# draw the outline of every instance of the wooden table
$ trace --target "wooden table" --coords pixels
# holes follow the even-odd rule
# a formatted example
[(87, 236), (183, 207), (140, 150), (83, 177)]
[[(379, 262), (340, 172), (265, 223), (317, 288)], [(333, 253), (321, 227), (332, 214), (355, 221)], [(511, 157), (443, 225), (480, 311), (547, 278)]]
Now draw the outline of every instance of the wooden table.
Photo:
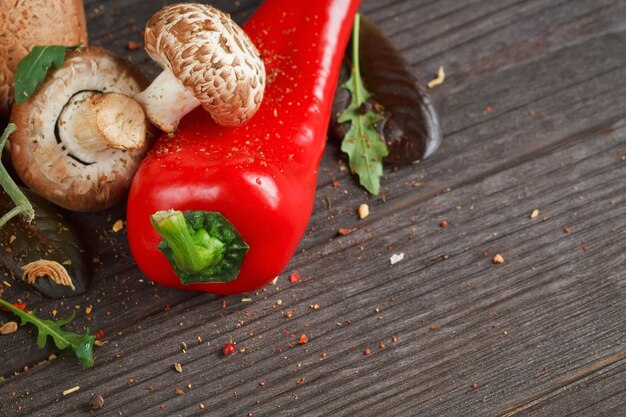
[[(254, 294), (226, 297), (169, 290), (152, 284), (135, 267), (123, 232), (113, 233), (112, 224), (125, 215), (123, 205), (100, 215), (74, 216), (92, 242), (96, 262), (94, 282), (88, 294), (59, 302), (40, 298), (15, 281), (4, 293), (8, 299), (22, 298), (37, 313), (47, 318), (55, 307), (59, 318), (77, 310), (75, 329), (103, 330), (107, 344), (97, 349), (95, 367), (83, 371), (69, 352), (47, 362), (51, 349), (37, 349), (32, 326), (0, 339), (0, 416), (86, 416), (91, 395), (103, 394), (106, 404), (95, 416), (189, 416), (202, 415), (505, 416), (626, 415), (626, 160), (626, 2), (613, 0), (546, 1), (365, 0), (362, 10), (397, 42), (425, 83), (444, 65), (446, 82), (430, 91), (444, 126), (444, 146), (430, 159), (415, 166), (386, 170), (383, 182), (385, 198), (367, 196), (347, 170), (337, 142), (330, 141), (320, 170), (314, 214), (298, 252), (276, 284)], [(130, 0), (86, 1), (91, 41), (125, 56), (153, 77), (157, 70), (142, 50), (128, 50), (128, 40), (140, 41), (143, 22), (166, 1)], [(243, 23), (260, 2), (251, 0), (211, 2)], [(221, 348), (232, 337), (240, 351), (226, 358)], [(372, 214), (360, 221), (355, 212), (361, 203), (369, 204)], [(404, 260), (390, 266), (390, 255), (404, 252)], [(356, 228), (352, 234), (337, 236), (337, 228)], [(504, 265), (491, 262), (496, 252), (504, 256)], [(297, 284), (288, 282), (290, 273), (302, 274)], [(64, 397), (61, 392), (77, 385), (81, 389)], [(297, 344), (301, 333), (309, 336), (307, 345)]]

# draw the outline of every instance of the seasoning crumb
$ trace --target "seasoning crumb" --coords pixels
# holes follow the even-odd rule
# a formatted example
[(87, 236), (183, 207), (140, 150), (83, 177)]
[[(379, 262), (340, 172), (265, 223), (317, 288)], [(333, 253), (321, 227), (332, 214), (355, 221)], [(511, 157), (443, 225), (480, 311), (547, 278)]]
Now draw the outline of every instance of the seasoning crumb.
[(365, 350), (364, 348), (363, 355), (367, 356), (371, 354), (371, 350), (368, 348), (366, 348)]
[(530, 217), (532, 219), (537, 218), (539, 214), (539, 210), (537, 209), (535, 209), (531, 212)]
[(444, 219), (440, 223), (440, 227), (444, 229), (448, 227), (448, 221)]
[(588, 245), (584, 245), (582, 248), (582, 250), (586, 252), (587, 251), (589, 250), (589, 246)]
[(252, 298), (243, 298), (242, 297), (241, 302), (251, 302), (252, 300)]
[(320, 309), (320, 305), (318, 304), (314, 304), (310, 305), (310, 308), (314, 310), (318, 310)]
[(182, 365), (179, 363), (174, 363), (174, 367), (175, 369), (178, 373), (182, 373), (183, 372), (182, 368)]
[(112, 231), (116, 233), (122, 230), (124, 226), (123, 221), (124, 220), (119, 219), (114, 223), (112, 227)]
[(236, 347), (234, 343), (233, 342), (229, 342), (224, 345), (223, 350), (224, 355), (227, 356), (231, 355), (236, 351)]
[(357, 212), (360, 219), (365, 219), (369, 214), (369, 206), (366, 204), (361, 204), (358, 208)]
[(430, 331), (434, 331), (438, 330), (438, 327), (436, 325), (431, 325), (430, 327), (429, 325), (429, 329)]
[(265, 386), (266, 384), (267, 383), (263, 380), (260, 380), (258, 384), (260, 385), (258, 386)]
[(386, 347), (384, 343), (380, 343), (379, 346), (380, 349), (385, 349)]
[(186, 395), (186, 392), (183, 390), (179, 388), (176, 388), (175, 390), (176, 394), (180, 395), (183, 396), (181, 395)]
[(391, 265), (393, 265), (403, 260), (404, 258), (404, 253), (400, 253), (398, 254), (394, 254), (389, 258)]
[(400, 339), (396, 336), (392, 336), (392, 342), (394, 343), (398, 341)]
[(278, 277), (275, 277), (270, 283), (270, 285), (276, 285), (277, 281), (278, 281)]
[(431, 89), (443, 83), (445, 79), (445, 75), (444, 66), (440, 66), (436, 77), (427, 83), (427, 88)]
[(567, 227), (565, 227), (563, 231), (565, 232), (563, 233), (569, 234), (571, 232), (571, 228)]
[(291, 283), (296, 283), (300, 278), (300, 274), (298, 273), (294, 273), (289, 275), (289, 279)]
[(133, 51), (131, 50), (136, 50), (141, 48), (141, 44), (138, 42), (131, 40), (130, 39), (127, 43), (127, 49)]
[(104, 406), (104, 399), (102, 395), (98, 394), (92, 396), (89, 402), (89, 409), (92, 410), (98, 410), (103, 408)]
[(56, 354), (52, 353), (51, 353), (48, 358), (49, 361), (55, 360), (57, 358)]
[(496, 253), (492, 260), (494, 264), (504, 264), (505, 261), (503, 256), (501, 254), (497, 253)]
[(80, 388), (79, 386), (75, 386), (62, 392), (62, 395), (65, 396), (73, 393), (79, 390)]
[(299, 338), (298, 343), (302, 345), (307, 344), (309, 340), (308, 336), (306, 334), (302, 334)]
[(187, 345), (183, 340), (181, 343), (181, 348), (183, 352), (184, 353), (185, 353), (187, 349)]
[(17, 323), (15, 321), (11, 321), (6, 323), (0, 327), (0, 335), (5, 335), (13, 333), (17, 331), (17, 327), (18, 327)]
[(621, 155), (620, 158), (621, 161), (626, 161), (626, 155)]
[(202, 403), (199, 403), (199, 407), (200, 409), (204, 409), (205, 407), (206, 406)]
[(322, 352), (321, 355), (322, 358), (326, 358), (327, 356), (327, 352)]
[(354, 229), (346, 228), (339, 228), (337, 231), (338, 234), (342, 236), (344, 236), (354, 231)]
[(478, 388), (478, 384), (476, 383), (472, 383), (470, 386), (470, 388), (474, 390)]
[(305, 378), (303, 378), (299, 379), (296, 383), (297, 385), (301, 385), (305, 383)]

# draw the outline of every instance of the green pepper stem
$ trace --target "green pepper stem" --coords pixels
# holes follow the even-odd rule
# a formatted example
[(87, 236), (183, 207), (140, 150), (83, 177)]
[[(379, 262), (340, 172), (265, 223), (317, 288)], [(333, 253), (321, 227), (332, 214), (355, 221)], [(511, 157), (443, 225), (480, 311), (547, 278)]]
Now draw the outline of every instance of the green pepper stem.
[[(29, 223), (33, 220), (35, 215), (34, 210), (30, 202), (11, 178), (5, 167), (0, 162), (0, 185), (4, 189), (16, 206), (7, 213), (0, 217), (0, 228), (4, 226), (10, 219), (21, 213)], [(0, 138), (0, 152), (4, 147), (5, 143), (10, 135), (17, 129), (14, 123), (9, 123)]]
[(185, 218), (182, 212), (173, 210), (160, 211), (151, 216), (151, 222), (157, 231), (167, 243), (173, 252), (174, 261), (179, 269), (187, 273), (193, 274), (214, 266), (222, 260), (224, 255), (224, 243), (218, 239), (209, 236), (206, 230), (202, 229), (196, 231), (192, 234)]

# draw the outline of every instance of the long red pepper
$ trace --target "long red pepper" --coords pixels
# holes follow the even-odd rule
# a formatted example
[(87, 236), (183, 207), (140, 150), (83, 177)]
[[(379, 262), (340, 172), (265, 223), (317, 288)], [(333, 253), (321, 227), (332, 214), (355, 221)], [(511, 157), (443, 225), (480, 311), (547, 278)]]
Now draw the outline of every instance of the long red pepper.
[(263, 56), (268, 76), (268, 82), (262, 107), (250, 122), (240, 128), (226, 128), (216, 125), (204, 111), (197, 110), (185, 118), (173, 136), (164, 135), (142, 164), (133, 181), (128, 201), (127, 222), (130, 247), (140, 269), (153, 280), (166, 286), (224, 294), (231, 294), (255, 290), (266, 284), (283, 271), (304, 234), (313, 207), (318, 168), (325, 145), (331, 107), (341, 62), (360, 0), (317, 0), (310, 2), (290, 0), (266, 0), (244, 27)]

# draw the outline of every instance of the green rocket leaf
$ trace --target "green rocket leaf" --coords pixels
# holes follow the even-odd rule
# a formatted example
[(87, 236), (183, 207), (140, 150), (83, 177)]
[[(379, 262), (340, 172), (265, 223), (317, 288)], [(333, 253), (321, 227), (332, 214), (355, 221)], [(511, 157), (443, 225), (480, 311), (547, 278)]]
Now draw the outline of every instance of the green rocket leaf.
[(17, 66), (17, 71), (14, 76), (15, 96), (16, 102), (22, 104), (31, 96), (38, 86), (45, 78), (50, 68), (53, 66), (58, 69), (63, 64), (67, 50), (71, 50), (81, 48), (82, 44), (71, 46), (59, 46), (55, 45), (41, 46), (35, 46), (30, 53), (19, 62)]
[(94, 361), (93, 354), (93, 348), (95, 337), (89, 334), (88, 331), (84, 334), (79, 334), (66, 331), (60, 328), (74, 320), (74, 311), (68, 318), (56, 321), (41, 319), (32, 314), (30, 314), (15, 307), (11, 304), (0, 298), (0, 305), (21, 318), (22, 324), (30, 323), (36, 326), (38, 330), (37, 344), (41, 348), (45, 347), (48, 337), (51, 337), (57, 348), (62, 350), (70, 348), (74, 351), (81, 364), (85, 367), (89, 367), (93, 365)]
[(375, 128), (375, 124), (383, 118), (367, 106), (367, 101), (372, 95), (365, 87), (360, 73), (359, 58), (359, 14), (355, 18), (352, 40), (352, 57), (353, 67), (351, 77), (341, 86), (351, 93), (351, 103), (338, 118), (338, 123), (350, 122), (350, 127), (342, 142), (341, 150), (348, 154), (350, 169), (359, 176), (360, 184), (371, 194), (377, 195), (380, 190), (380, 178), (383, 172), (383, 159), (388, 153), (387, 145), (380, 138)]

